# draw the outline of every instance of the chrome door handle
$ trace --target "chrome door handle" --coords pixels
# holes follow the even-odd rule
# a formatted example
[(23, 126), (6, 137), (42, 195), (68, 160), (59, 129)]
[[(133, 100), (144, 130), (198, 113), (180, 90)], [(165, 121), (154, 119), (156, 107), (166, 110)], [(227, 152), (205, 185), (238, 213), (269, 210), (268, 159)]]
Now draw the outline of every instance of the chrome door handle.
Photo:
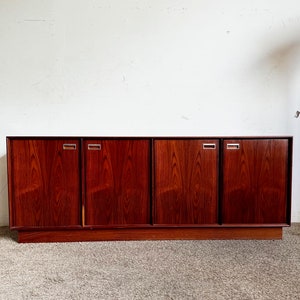
[(216, 149), (216, 144), (214, 143), (204, 143), (202, 147), (204, 148), (202, 149)]
[(240, 149), (240, 144), (238, 143), (228, 143), (226, 148), (229, 150), (236, 150)]
[(63, 144), (63, 150), (76, 150), (77, 147), (76, 144)]
[(88, 150), (99, 150), (97, 151), (101, 150), (101, 144), (88, 144)]

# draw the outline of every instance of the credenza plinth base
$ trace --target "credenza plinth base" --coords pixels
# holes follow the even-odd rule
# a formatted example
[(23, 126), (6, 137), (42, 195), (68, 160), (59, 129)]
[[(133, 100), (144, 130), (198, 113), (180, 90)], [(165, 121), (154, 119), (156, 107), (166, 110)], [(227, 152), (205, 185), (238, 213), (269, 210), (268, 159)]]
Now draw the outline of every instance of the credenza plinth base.
[(277, 239), (282, 239), (282, 227), (267, 228), (255, 227), (239, 228), (224, 227), (220, 228), (137, 228), (139, 229), (133, 228), (96, 229), (64, 230), (50, 230), (18, 231), (18, 242), (22, 243), (39, 242), (68, 242), (91, 241), (118, 241), (141, 240), (224, 240), (247, 239), (256, 239), (260, 240)]

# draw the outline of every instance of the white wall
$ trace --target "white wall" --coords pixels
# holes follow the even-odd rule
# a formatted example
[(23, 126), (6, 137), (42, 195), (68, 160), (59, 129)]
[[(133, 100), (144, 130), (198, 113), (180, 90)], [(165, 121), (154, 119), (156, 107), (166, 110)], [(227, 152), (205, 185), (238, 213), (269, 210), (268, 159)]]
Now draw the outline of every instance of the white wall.
[(6, 162), (5, 136), (10, 135), (172, 135), (198, 136), (215, 135), (294, 135), (293, 207), (291, 220), (300, 222), (300, 173), (300, 119), (294, 119), (295, 110), (300, 109), (300, 6), (298, 0), (254, 0), (250, 1), (230, 0), (225, 1), (207, 0), (4, 0), (0, 3), (0, 225), (8, 225)]

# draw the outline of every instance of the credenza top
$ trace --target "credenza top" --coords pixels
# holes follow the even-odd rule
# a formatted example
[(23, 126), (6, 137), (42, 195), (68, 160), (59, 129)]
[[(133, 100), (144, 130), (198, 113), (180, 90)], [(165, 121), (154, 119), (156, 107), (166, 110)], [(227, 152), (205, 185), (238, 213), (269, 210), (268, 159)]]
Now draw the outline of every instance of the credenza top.
[(287, 136), (283, 135), (273, 136), (267, 135), (269, 136), (8, 136), (5, 138), (10, 139), (291, 139), (294, 137), (292, 136)]

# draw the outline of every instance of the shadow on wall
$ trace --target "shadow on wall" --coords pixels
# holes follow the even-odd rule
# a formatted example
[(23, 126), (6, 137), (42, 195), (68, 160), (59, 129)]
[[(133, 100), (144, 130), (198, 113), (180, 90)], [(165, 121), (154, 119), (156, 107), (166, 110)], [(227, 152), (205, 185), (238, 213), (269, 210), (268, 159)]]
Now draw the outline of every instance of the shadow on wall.
[(264, 52), (258, 59), (252, 68), (263, 69), (263, 77), (261, 82), (268, 88), (269, 87), (274, 92), (279, 92), (282, 97), (288, 102), (288, 109), (289, 117), (295, 117), (296, 106), (300, 107), (299, 91), (300, 93), (300, 37), (300, 29), (294, 28), (285, 38), (275, 36), (269, 37), (262, 41), (265, 47)]
[(250, 110), (245, 112), (244, 117), (247, 122), (257, 122), (267, 132), (272, 132), (277, 131), (281, 134), (296, 135), (300, 138), (299, 132), (296, 132), (296, 126), (299, 126), (299, 119), (295, 118), (296, 111), (300, 109), (300, 29), (299, 24), (294, 24), (283, 29), (277, 28), (264, 35), (257, 40), (253, 50), (252, 56), (243, 72), (242, 78), (247, 86), (248, 93), (247, 97)]
[(7, 162), (6, 155), (5, 155), (1, 157), (0, 158), (0, 226), (7, 226), (8, 224), (8, 197), (7, 178)]
[[(300, 43), (299, 35), (293, 39), (292, 38), (284, 43), (275, 45), (267, 47), (266, 52), (258, 61), (259, 64), (262, 64), (267, 63), (275, 68), (281, 68), (285, 69), (289, 66), (288, 62), (289, 62), (291, 57), (294, 53), (299, 51)], [(265, 43), (268, 43), (267, 39)]]

